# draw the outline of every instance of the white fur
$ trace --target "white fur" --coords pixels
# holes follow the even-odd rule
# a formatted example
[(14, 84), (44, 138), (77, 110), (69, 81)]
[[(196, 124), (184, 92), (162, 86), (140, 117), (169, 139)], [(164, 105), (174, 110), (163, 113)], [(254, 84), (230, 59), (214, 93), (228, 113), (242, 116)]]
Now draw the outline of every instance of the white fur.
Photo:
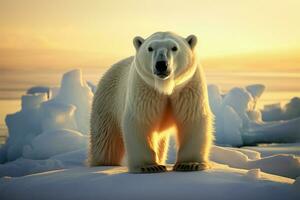
[[(213, 139), (212, 130), (212, 117), (208, 102), (206, 85), (203, 72), (197, 61), (194, 49), (197, 41), (194, 35), (185, 39), (171, 32), (158, 32), (145, 39), (137, 37), (133, 40), (137, 51), (136, 56), (125, 59), (114, 65), (108, 70), (99, 83), (94, 99), (91, 120), (91, 130), (89, 160), (90, 166), (101, 165), (119, 165), (126, 150), (129, 168), (129, 172), (141, 172), (141, 167), (165, 163), (169, 135), (162, 135), (161, 132), (172, 126), (177, 125), (177, 140), (178, 150), (177, 163), (192, 162), (205, 163), (209, 162), (209, 151)], [(157, 48), (171, 49), (175, 44), (179, 49), (175, 52), (168, 52), (169, 65), (171, 72), (170, 76), (164, 79), (157, 77), (153, 74), (154, 55), (147, 51), (150, 44)]]

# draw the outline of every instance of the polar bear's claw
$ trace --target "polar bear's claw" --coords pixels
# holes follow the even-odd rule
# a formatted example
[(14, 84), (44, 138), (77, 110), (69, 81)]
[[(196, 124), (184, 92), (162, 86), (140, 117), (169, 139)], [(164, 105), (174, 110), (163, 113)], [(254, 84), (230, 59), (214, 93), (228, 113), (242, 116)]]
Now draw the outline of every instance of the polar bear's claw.
[(166, 166), (162, 165), (151, 165), (147, 166), (141, 167), (141, 172), (144, 173), (158, 173), (167, 171), (167, 170)]
[(210, 168), (208, 164), (206, 163), (190, 162), (186, 162), (188, 163), (176, 163), (173, 168), (174, 171), (199, 171), (203, 170), (208, 169)]

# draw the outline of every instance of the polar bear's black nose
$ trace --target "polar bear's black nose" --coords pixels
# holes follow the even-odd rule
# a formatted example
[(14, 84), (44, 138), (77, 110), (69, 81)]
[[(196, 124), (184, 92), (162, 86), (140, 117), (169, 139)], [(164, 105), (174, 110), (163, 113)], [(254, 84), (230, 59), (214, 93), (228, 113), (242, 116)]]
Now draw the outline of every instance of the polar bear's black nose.
[(167, 61), (157, 61), (155, 67), (156, 71), (158, 75), (161, 74), (161, 75), (166, 74), (168, 66), (168, 65)]

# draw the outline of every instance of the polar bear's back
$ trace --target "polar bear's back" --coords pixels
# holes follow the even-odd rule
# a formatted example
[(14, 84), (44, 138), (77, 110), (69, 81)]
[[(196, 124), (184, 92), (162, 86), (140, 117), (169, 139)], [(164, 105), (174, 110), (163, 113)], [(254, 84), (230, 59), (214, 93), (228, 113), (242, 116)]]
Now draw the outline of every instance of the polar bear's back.
[(125, 100), (128, 82), (128, 76), (132, 62), (135, 57), (131, 57), (124, 59), (113, 65), (106, 71), (99, 82), (95, 96), (93, 104), (93, 110), (98, 110), (98, 112), (110, 113), (114, 114), (116, 118), (119, 118), (124, 110)]

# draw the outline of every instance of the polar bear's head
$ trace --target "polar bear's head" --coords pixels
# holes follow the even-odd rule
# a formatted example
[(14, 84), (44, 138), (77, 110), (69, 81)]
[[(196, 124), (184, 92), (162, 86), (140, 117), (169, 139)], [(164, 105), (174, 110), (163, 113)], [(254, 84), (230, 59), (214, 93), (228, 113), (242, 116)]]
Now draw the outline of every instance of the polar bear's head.
[(152, 86), (160, 92), (168, 95), (172, 94), (175, 87), (183, 84), (189, 80), (194, 74), (197, 66), (196, 57), (194, 51), (197, 41), (197, 36), (191, 35), (186, 38), (181, 37), (171, 32), (158, 32), (145, 39), (138, 36), (134, 38), (133, 43), (136, 49), (135, 66), (138, 73), (146, 83)]

